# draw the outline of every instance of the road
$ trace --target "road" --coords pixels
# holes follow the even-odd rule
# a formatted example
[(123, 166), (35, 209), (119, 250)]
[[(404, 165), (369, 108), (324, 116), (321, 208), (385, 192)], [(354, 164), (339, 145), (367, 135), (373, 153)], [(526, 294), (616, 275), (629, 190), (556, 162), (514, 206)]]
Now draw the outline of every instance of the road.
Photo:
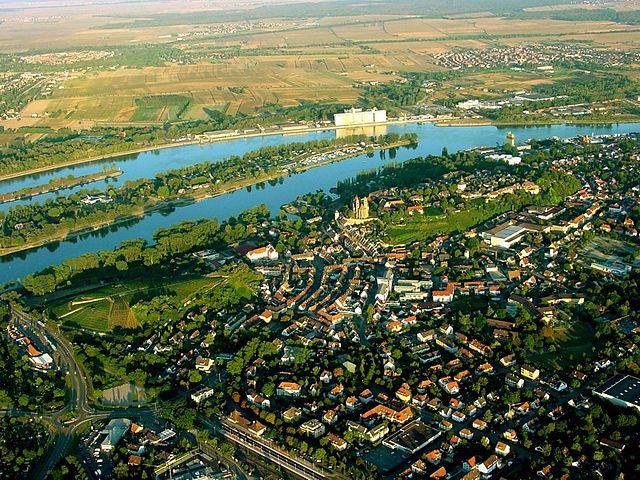
[[(4, 415), (15, 416), (30, 416), (37, 417), (50, 425), (52, 432), (52, 444), (47, 453), (31, 473), (31, 478), (35, 480), (44, 480), (49, 472), (63, 457), (69, 450), (78, 431), (84, 426), (93, 422), (129, 416), (143, 416), (151, 411), (132, 408), (107, 412), (98, 411), (91, 406), (88, 399), (88, 387), (85, 373), (74, 358), (72, 345), (63, 337), (41, 322), (35, 320), (25, 313), (12, 307), (11, 312), (12, 317), (21, 328), (35, 336), (48, 339), (55, 348), (58, 355), (61, 370), (67, 372), (69, 391), (69, 397), (67, 405), (59, 411), (47, 415), (10, 409), (4, 410)], [(65, 422), (63, 418), (71, 413), (75, 417)]]

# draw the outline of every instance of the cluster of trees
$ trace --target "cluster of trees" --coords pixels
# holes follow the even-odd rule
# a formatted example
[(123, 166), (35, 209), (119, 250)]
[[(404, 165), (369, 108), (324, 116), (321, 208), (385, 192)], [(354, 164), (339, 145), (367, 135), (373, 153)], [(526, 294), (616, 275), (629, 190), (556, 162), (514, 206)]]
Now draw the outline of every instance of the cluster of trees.
[(397, 112), (399, 107), (408, 107), (413, 106), (420, 102), (425, 96), (424, 90), (419, 79), (412, 78), (402, 82), (391, 82), (379, 85), (365, 86), (358, 101), (360, 107), (369, 109), (375, 107), (381, 109), (385, 109), (392, 113)]
[[(76, 356), (90, 374), (96, 396), (106, 389), (127, 382), (132, 382), (145, 387), (147, 399), (154, 399), (167, 393), (171, 395), (175, 388), (180, 385), (186, 390), (200, 382), (202, 378), (197, 370), (192, 370), (180, 382), (173, 377), (166, 379), (168, 367), (174, 365), (181, 359), (183, 352), (200, 345), (205, 338), (212, 352), (226, 351), (223, 322), (218, 325), (216, 313), (234, 310), (254, 299), (262, 277), (244, 263), (223, 267), (218, 272), (220, 279), (212, 280), (212, 284), (190, 294), (188, 299), (169, 289), (150, 290), (142, 295), (134, 296), (130, 301), (131, 308), (141, 325), (134, 329), (114, 329), (111, 336), (99, 337), (81, 330), (70, 330), (67, 335), (74, 345)], [(144, 348), (138, 351), (145, 341), (155, 335), (159, 345), (172, 346), (169, 350), (155, 353)], [(146, 268), (145, 277), (151, 282), (155, 275), (174, 277), (179, 275), (180, 269), (160, 272), (158, 267)], [(190, 335), (194, 330), (202, 334), (191, 340)]]
[(28, 417), (0, 417), (0, 424), (0, 467), (3, 477), (15, 479), (27, 479), (32, 478), (29, 473), (32, 466), (45, 452), (50, 438), (47, 429), (41, 424)]
[(61, 460), (54, 468), (50, 470), (47, 476), (47, 480), (63, 480), (71, 478), (79, 480), (91, 480), (87, 472), (87, 471), (75, 455), (68, 455)]
[(579, 8), (574, 9), (541, 11), (523, 11), (516, 14), (517, 18), (523, 18), (527, 19), (536, 18), (548, 18), (556, 20), (576, 22), (605, 21), (628, 24), (636, 24), (640, 23), (640, 14), (637, 10), (625, 11), (620, 11), (608, 8), (583, 9)]

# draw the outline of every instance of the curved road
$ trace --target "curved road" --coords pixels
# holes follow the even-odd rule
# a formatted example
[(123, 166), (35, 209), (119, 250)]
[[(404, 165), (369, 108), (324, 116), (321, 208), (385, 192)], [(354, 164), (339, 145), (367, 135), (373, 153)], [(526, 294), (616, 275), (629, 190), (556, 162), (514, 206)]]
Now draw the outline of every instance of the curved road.
[[(86, 376), (74, 357), (72, 344), (41, 322), (35, 320), (25, 313), (12, 307), (11, 312), (13, 318), (21, 327), (39, 337), (46, 337), (55, 347), (60, 357), (60, 367), (67, 372), (69, 385), (69, 400), (67, 405), (62, 409), (49, 415), (42, 415), (31, 412), (23, 412), (15, 410), (6, 410), (5, 414), (13, 416), (32, 416), (37, 417), (49, 423), (53, 432), (53, 443), (47, 454), (34, 469), (31, 473), (34, 480), (44, 480), (49, 472), (61, 459), (69, 449), (79, 428), (88, 423), (113, 417), (132, 416), (137, 416), (149, 411), (138, 409), (125, 409), (112, 412), (99, 412), (90, 405), (88, 399), (88, 389)], [(66, 422), (62, 421), (63, 416), (74, 412), (75, 418)]]

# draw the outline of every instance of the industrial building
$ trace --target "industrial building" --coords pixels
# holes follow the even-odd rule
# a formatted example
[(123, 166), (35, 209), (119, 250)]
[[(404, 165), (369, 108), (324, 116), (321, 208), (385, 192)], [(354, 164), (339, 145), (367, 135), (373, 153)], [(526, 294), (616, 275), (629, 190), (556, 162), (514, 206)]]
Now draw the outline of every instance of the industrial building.
[(640, 411), (640, 378), (629, 375), (616, 375), (598, 387), (592, 393), (614, 404), (626, 408), (634, 408)]
[(386, 110), (375, 110), (377, 109), (363, 111), (362, 109), (357, 109), (354, 108), (347, 110), (343, 113), (338, 113), (334, 115), (334, 122), (337, 127), (348, 126), (366, 125), (368, 124), (383, 123), (387, 121), (387, 117)]
[(548, 227), (541, 226), (528, 223), (515, 223), (508, 222), (499, 225), (492, 229), (482, 233), (482, 238), (488, 242), (491, 246), (508, 249), (517, 243), (521, 242), (526, 233), (540, 231), (544, 232), (548, 231)]
[(511, 248), (511, 246), (520, 242), (528, 230), (518, 225), (499, 225), (499, 226), (482, 234), (485, 239), (491, 244), (489, 245), (503, 248)]
[(442, 432), (425, 424), (418, 419), (398, 430), (394, 435), (383, 441), (383, 445), (393, 450), (400, 450), (412, 455), (421, 450), (441, 436)]
[(101, 433), (105, 439), (101, 442), (100, 447), (101, 451), (105, 452), (109, 452), (113, 450), (118, 442), (124, 435), (131, 426), (131, 421), (124, 418), (112, 419)]

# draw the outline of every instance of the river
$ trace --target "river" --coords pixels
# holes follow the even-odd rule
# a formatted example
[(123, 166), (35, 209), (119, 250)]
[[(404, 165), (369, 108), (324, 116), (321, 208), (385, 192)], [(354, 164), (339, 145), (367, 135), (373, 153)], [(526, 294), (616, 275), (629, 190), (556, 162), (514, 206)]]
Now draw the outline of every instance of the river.
[[(420, 144), (416, 148), (402, 147), (393, 155), (377, 151), (373, 158), (363, 155), (312, 169), (257, 188), (244, 189), (184, 206), (155, 212), (137, 220), (38, 248), (0, 258), (3, 267), (0, 271), (0, 283), (18, 279), (67, 259), (89, 252), (112, 249), (124, 240), (139, 238), (151, 240), (154, 231), (183, 221), (215, 217), (222, 220), (259, 204), (265, 204), (276, 214), (280, 206), (300, 195), (322, 189), (327, 191), (340, 180), (353, 177), (360, 171), (428, 154), (439, 154), (445, 146), (450, 152), (477, 147), (504, 144), (507, 131), (513, 131), (519, 144), (530, 138), (540, 139), (555, 136), (565, 138), (586, 134), (606, 134), (640, 132), (640, 124), (601, 125), (597, 126), (577, 125), (561, 125), (502, 128), (491, 126), (453, 127), (439, 127), (428, 123), (395, 125), (387, 128), (388, 132), (418, 134)], [(232, 155), (239, 155), (268, 145), (335, 137), (334, 130), (295, 135), (270, 136), (231, 140), (226, 142), (170, 148), (133, 155), (128, 155), (15, 179), (0, 183), (0, 193), (49, 182), (51, 178), (69, 175), (84, 175), (100, 170), (106, 165), (114, 164), (124, 172), (117, 182), (152, 176), (159, 172), (206, 161), (218, 161)], [(92, 184), (97, 187), (104, 187), (105, 181)], [(22, 202), (41, 201), (45, 196)], [(62, 191), (65, 195), (76, 189)]]

